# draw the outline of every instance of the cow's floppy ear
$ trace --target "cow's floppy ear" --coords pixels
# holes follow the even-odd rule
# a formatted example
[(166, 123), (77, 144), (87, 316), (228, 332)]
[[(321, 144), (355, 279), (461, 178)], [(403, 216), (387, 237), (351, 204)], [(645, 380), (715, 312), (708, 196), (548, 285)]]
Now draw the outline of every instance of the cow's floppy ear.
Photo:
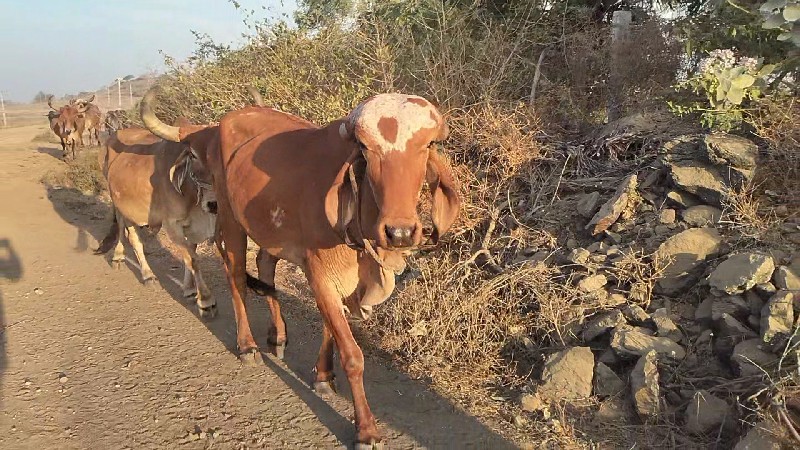
[(190, 168), (191, 159), (192, 155), (190, 150), (186, 149), (181, 153), (173, 166), (169, 170), (169, 178), (171, 183), (176, 190), (181, 194), (181, 187), (187, 175)]
[(456, 219), (459, 211), (460, 201), (457, 185), (448, 162), (433, 147), (429, 152), (427, 167), (426, 178), (432, 197), (432, 210), (431, 215), (434, 227), (431, 237), (432, 243), (436, 244), (441, 236), (447, 232)]
[(350, 182), (348, 172), (359, 153), (357, 148), (350, 156), (337, 174), (332, 185), (328, 191), (325, 198), (325, 211), (328, 221), (333, 228), (342, 234), (354, 217), (356, 202)]

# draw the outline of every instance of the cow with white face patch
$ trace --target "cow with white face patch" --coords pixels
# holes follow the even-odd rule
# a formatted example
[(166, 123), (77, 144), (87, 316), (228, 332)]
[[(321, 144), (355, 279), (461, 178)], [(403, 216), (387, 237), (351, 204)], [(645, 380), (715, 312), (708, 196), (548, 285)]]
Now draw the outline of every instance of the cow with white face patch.
[(374, 306), (386, 300), (395, 288), (395, 274), (404, 270), (404, 254), (420, 245), (424, 238), (417, 207), (424, 182), (431, 188), (433, 231), (429, 238), (434, 244), (454, 223), (460, 206), (458, 190), (449, 165), (434, 144), (446, 138), (449, 130), (440, 112), (422, 97), (398, 94), (380, 94), (365, 100), (346, 117), (321, 127), (289, 114), (265, 107), (247, 108), (227, 113), (218, 125), (169, 127), (152, 114), (152, 91), (142, 101), (142, 120), (158, 137), (190, 144), (211, 169), (218, 202), (218, 245), (226, 266), (237, 325), (237, 343), (242, 361), (258, 359), (260, 354), (249, 325), (245, 303), (246, 285), (254, 285), (245, 272), (247, 237), (252, 238), (261, 248), (258, 259), (260, 284), (272, 313), (271, 341), (280, 356), (287, 342), (286, 329), (274, 291), (275, 266), (282, 258), (303, 268), (324, 321), (322, 344), (316, 366), (315, 389), (323, 393), (333, 390), (333, 352), (335, 343), (352, 390), (355, 409), (356, 449), (379, 447), (382, 439), (366, 399), (363, 383), (364, 355), (354, 339), (345, 313), (366, 319)]

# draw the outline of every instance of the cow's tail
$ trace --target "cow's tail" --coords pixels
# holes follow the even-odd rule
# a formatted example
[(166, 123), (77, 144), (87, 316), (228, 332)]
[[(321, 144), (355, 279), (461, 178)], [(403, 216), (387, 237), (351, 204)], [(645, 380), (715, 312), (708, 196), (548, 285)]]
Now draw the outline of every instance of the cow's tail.
[(246, 272), (246, 283), (247, 287), (257, 294), (263, 296), (274, 295), (275, 291), (275, 287), (253, 276)]
[(94, 252), (95, 255), (102, 255), (107, 253), (113, 247), (117, 244), (119, 237), (119, 227), (117, 215), (116, 211), (114, 211), (112, 206), (112, 214), (113, 218), (111, 226), (107, 234), (100, 243), (98, 247)]

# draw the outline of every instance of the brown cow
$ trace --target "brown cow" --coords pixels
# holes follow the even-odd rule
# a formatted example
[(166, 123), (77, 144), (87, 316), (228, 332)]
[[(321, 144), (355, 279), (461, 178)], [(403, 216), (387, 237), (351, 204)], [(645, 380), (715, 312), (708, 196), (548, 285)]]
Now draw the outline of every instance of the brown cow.
[[(85, 124), (84, 128), (89, 134), (89, 146), (93, 146), (93, 137), (99, 147), (101, 145), (99, 131), (101, 124), (102, 114), (98, 106), (92, 103), (95, 98), (94, 93), (88, 100), (80, 99), (74, 99), (69, 103), (76, 107), (84, 116)], [(83, 145), (83, 137), (81, 132), (81, 145)]]
[(67, 104), (57, 109), (52, 106), (52, 102), (53, 96), (49, 96), (47, 104), (53, 110), (47, 113), (51, 129), (60, 139), (64, 160), (68, 155), (68, 146), (72, 153), (72, 159), (74, 160), (76, 156), (75, 147), (79, 141), (82, 142), (82, 135), (85, 122), (82, 114), (75, 105)]
[(95, 253), (104, 255), (115, 245), (112, 261), (116, 267), (120, 267), (125, 258), (121, 236), (123, 231), (134, 250), (140, 266), (142, 279), (147, 284), (155, 283), (155, 277), (147, 262), (135, 226), (146, 226), (157, 229), (163, 225), (172, 241), (178, 246), (185, 266), (183, 284), (183, 294), (188, 297), (195, 295), (201, 317), (213, 317), (217, 311), (210, 293), (196, 265), (196, 245), (211, 238), (214, 234), (216, 205), (210, 182), (210, 174), (187, 145), (162, 140), (143, 128), (128, 128), (117, 132), (109, 137), (104, 148), (97, 157), (108, 183), (114, 217), (111, 229)]
[[(201, 152), (205, 147), (218, 199), (218, 245), (222, 254), (232, 292), (237, 329), (237, 342), (241, 359), (258, 359), (259, 352), (252, 335), (245, 308), (246, 285), (245, 256), (248, 235), (262, 248), (259, 258), (259, 278), (272, 288), (276, 263), (283, 258), (303, 268), (324, 321), (323, 339), (316, 367), (315, 389), (325, 392), (333, 389), (333, 347), (335, 342), (355, 400), (356, 448), (380, 447), (382, 439), (366, 398), (363, 382), (364, 358), (347, 322), (346, 313), (361, 317), (369, 315), (372, 306), (385, 300), (394, 291), (395, 273), (404, 270), (404, 253), (422, 244), (423, 232), (417, 210), (421, 188), (426, 181), (432, 193), (433, 243), (450, 228), (458, 213), (460, 202), (450, 167), (434, 146), (448, 136), (447, 125), (438, 110), (422, 97), (397, 94), (381, 94), (365, 100), (345, 118), (320, 127), (292, 115), (267, 108), (250, 107), (228, 113), (216, 127), (170, 127), (157, 119), (151, 108), (154, 93), (150, 91), (141, 104), (142, 118), (149, 130), (166, 139), (186, 142)], [(286, 344), (286, 332), (277, 299), (269, 294), (276, 344)]]

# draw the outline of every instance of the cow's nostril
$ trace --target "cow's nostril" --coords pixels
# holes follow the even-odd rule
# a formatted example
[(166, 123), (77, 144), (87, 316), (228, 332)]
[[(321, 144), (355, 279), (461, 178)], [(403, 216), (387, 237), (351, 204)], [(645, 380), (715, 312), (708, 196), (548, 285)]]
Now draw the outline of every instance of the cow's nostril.
[(384, 230), (388, 241), (393, 247), (406, 247), (412, 245), (412, 237), (416, 228), (415, 226), (409, 227), (393, 227), (387, 225)]
[(217, 214), (217, 202), (215, 201), (209, 201), (211, 202), (207, 202), (207, 207), (208, 211), (212, 214)]

